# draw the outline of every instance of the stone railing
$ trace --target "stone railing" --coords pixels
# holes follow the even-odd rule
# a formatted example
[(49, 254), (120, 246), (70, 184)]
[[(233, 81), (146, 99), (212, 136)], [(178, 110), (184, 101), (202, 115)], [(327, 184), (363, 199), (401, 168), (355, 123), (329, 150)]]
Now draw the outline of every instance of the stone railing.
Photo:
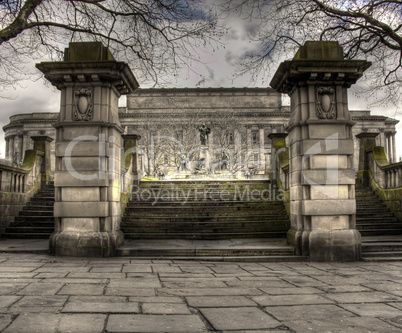
[(284, 198), (283, 200), (288, 214), (290, 214), (290, 202), (289, 179), (289, 149), (286, 145), (286, 141), (287, 133), (272, 133), (267, 136), (272, 140), (271, 159), (271, 166), (270, 179), (273, 185), (277, 187), (279, 190), (284, 191)]
[(120, 203), (122, 212), (122, 216), (126, 208), (127, 204), (130, 199), (130, 195), (132, 188), (132, 186), (137, 185), (138, 187), (141, 177), (140, 173), (138, 171), (138, 166), (136, 148), (136, 142), (141, 138), (139, 135), (131, 134), (129, 135), (121, 135), (124, 141), (124, 145), (121, 156), (121, 172)]
[(370, 186), (393, 213), (402, 221), (402, 162), (390, 164), (387, 159), (384, 148), (380, 146), (375, 146), (375, 137), (380, 133), (362, 133), (356, 136), (360, 139), (360, 145), (359, 168), (357, 181)]
[(42, 185), (50, 180), (51, 176), (50, 170), (49, 143), (53, 140), (45, 136), (32, 137), (34, 144), (34, 149), (25, 151), (23, 161), (20, 167), (15, 167), (8, 165), (0, 164), (0, 210), (2, 213), (0, 217), (0, 235), (7, 226), (14, 222), (15, 218), (23, 207), (37, 191), (41, 189)]

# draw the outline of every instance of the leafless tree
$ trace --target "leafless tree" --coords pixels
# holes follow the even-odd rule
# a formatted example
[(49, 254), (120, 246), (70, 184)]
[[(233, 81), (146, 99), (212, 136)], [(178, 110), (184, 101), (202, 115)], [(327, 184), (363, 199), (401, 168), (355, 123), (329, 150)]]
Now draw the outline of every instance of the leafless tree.
[(37, 76), (31, 61), (61, 59), (63, 52), (69, 41), (99, 41), (110, 48), (116, 58), (129, 63), (136, 75), (142, 82), (150, 82), (162, 86), (164, 74), (177, 75), (179, 68), (193, 60), (197, 61), (197, 53), (193, 50), (208, 41), (212, 42), (217, 36), (214, 29), (216, 22), (212, 9), (196, 0), (20, 0), (0, 0), (0, 90), (17, 84), (20, 80)]
[(402, 82), (402, 71), (401, 67), (402, 53), (402, 1), (372, 0), (352, 0), (348, 1), (334, 0), (261, 0), (250, 1), (226, 0), (223, 13), (239, 13), (244, 19), (248, 19), (254, 23), (249, 32), (250, 38), (259, 44), (259, 49), (246, 51), (242, 60), (244, 64), (243, 71), (252, 72), (255, 77), (262, 73), (273, 73), (277, 67), (279, 62), (293, 54), (306, 40), (337, 40), (343, 48), (346, 59), (366, 59), (372, 61), (373, 65), (366, 73), (366, 86), (360, 88), (368, 95), (376, 97), (378, 105), (391, 102), (397, 106), (401, 106)]

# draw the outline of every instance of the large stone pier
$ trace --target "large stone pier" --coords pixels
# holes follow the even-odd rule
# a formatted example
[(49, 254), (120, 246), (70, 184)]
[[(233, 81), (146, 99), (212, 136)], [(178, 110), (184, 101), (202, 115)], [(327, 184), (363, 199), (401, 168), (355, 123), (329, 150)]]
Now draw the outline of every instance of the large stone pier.
[(291, 118), (287, 127), (290, 150), (290, 191), (291, 229), (288, 234), (289, 241), (295, 245), (298, 254), (309, 255), (311, 261), (352, 261), (359, 260), (361, 256), (361, 237), (355, 226), (356, 205), (355, 200), (355, 173), (353, 169), (353, 151), (352, 122), (348, 110), (347, 89), (358, 80), (370, 65), (368, 61), (344, 60), (343, 51), (337, 42), (307, 42), (299, 50), (293, 60), (282, 62), (271, 82), (271, 86), (280, 92), (289, 94), (291, 98)]
[(54, 177), (55, 187), (55, 204), (54, 208), (55, 224), (55, 231), (50, 238), (50, 252), (57, 255), (82, 256), (114, 256), (116, 247), (123, 243), (124, 237), (120, 229), (121, 210), (120, 205), (120, 154), (122, 130), (118, 116), (118, 98), (123, 94), (127, 94), (138, 88), (138, 84), (127, 64), (115, 60), (106, 47), (99, 43), (71, 43), (66, 51), (64, 61), (40, 63), (36, 66), (44, 73), (46, 78), (61, 91), (61, 101), (60, 112), (56, 126), (56, 169)]

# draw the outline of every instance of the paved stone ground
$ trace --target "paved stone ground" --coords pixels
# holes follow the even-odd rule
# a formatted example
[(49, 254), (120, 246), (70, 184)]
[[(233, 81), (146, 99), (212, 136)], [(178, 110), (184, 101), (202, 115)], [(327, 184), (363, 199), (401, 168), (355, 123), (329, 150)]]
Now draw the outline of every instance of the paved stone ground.
[(114, 258), (106, 259), (53, 257), (41, 254), (0, 253), (0, 331), (5, 333), (16, 332), (184, 332), (379, 332), (402, 332), (402, 262), (382, 263), (231, 263), (155, 260), (138, 260), (127, 258)]

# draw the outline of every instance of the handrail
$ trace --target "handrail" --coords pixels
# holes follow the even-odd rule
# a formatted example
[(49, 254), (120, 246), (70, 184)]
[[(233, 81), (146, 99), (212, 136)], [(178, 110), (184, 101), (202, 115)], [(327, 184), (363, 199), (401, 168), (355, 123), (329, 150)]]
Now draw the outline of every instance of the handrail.
[(1, 176), (0, 181), (0, 191), (5, 192), (18, 192), (23, 193), (28, 192), (37, 187), (39, 182), (39, 188), (40, 186), (41, 178), (42, 160), (45, 153), (41, 151), (37, 150), (26, 150), (24, 156), (23, 162), (20, 167), (16, 167), (3, 164), (0, 164), (0, 172)]
[(394, 163), (388, 163), (385, 152), (384, 148), (380, 146), (373, 147), (368, 147), (364, 150), (368, 156), (369, 172), (376, 182), (381, 188), (388, 189), (394, 189), (402, 187), (402, 162)]
[(0, 209), (2, 213), (0, 217), (0, 234), (11, 224), (15, 221), (15, 218), (24, 206), (37, 191), (41, 189), (43, 177), (42, 171), (45, 158), (45, 153), (38, 150), (26, 150), (24, 156), (23, 162), (20, 167), (16, 167), (0, 164)]

